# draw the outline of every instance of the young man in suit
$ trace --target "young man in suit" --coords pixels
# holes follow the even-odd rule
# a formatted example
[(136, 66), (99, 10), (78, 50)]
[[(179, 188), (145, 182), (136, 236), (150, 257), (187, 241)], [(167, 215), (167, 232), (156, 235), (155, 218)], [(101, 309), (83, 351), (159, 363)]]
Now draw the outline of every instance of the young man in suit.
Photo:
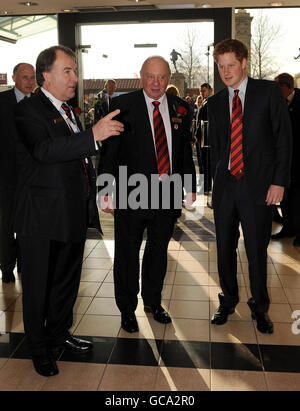
[[(15, 195), (16, 183), (16, 131), (14, 117), (14, 111), (16, 104), (25, 97), (30, 97), (35, 86), (35, 74), (34, 67), (27, 63), (19, 63), (14, 67), (12, 79), (15, 83), (15, 87), (0, 93), (0, 121), (2, 126), (0, 137), (0, 162), (1, 166), (0, 181), (0, 268), (2, 272), (2, 279), (3, 283), (16, 282), (13, 271), (16, 265), (17, 261), (18, 248), (12, 225), (12, 213)], [(17, 268), (20, 273), (20, 262), (18, 258)]]
[(273, 325), (267, 314), (269, 306), (269, 299), (267, 287), (267, 249), (271, 233), (272, 221), (272, 205), (281, 201), (290, 179), (290, 166), (292, 146), (291, 129), (287, 108), (279, 86), (274, 82), (249, 78), (246, 73), (248, 51), (245, 45), (238, 40), (228, 39), (216, 45), (214, 52), (214, 58), (219, 70), (220, 75), (226, 87), (208, 100), (209, 136), (212, 148), (212, 169), (214, 178), (213, 195), (213, 204), (216, 232), (219, 277), (222, 291), (219, 295), (220, 305), (211, 322), (220, 325), (226, 322), (229, 314), (233, 313), (239, 300), (237, 277), (237, 252), (240, 223), (243, 231), (245, 246), (249, 264), (249, 270), (251, 297), (248, 302), (253, 317), (257, 323), (257, 329), (263, 333), (273, 333)]
[(294, 86), (294, 77), (287, 73), (280, 73), (275, 79), (279, 84), (286, 100), (291, 121), (293, 138), (293, 150), (291, 168), (291, 183), (287, 190), (287, 194), (281, 203), (281, 207), (283, 219), (283, 227), (279, 232), (271, 236), (272, 239), (277, 240), (287, 237), (295, 237), (293, 241), (294, 246), (300, 246), (300, 215), (299, 211), (300, 207), (300, 130), (300, 90)]
[(19, 174), (14, 226), (19, 239), (22, 265), (23, 315), (25, 332), (35, 368), (38, 373), (45, 376), (56, 375), (58, 371), (54, 356), (61, 348), (76, 353), (85, 353), (92, 349), (92, 343), (71, 336), (69, 330), (73, 321), (72, 311), (78, 292), (87, 227), (94, 227), (101, 231), (96, 202), (96, 178), (93, 167), (88, 157), (96, 153), (96, 141), (101, 141), (112, 135), (118, 135), (123, 129), (122, 124), (112, 119), (119, 111), (113, 112), (86, 131), (81, 131), (81, 126), (67, 102), (74, 97), (77, 83), (75, 56), (72, 50), (62, 46), (55, 46), (41, 52), (37, 59), (36, 68), (37, 83), (41, 87), (37, 94), (17, 105), (15, 115), (20, 145)]
[[(145, 311), (151, 313), (156, 321), (165, 324), (171, 322), (171, 318), (161, 305), (161, 294), (167, 267), (167, 250), (176, 219), (180, 216), (182, 203), (182, 189), (179, 189), (180, 199), (180, 207), (176, 208), (171, 201), (169, 207), (164, 208), (160, 199), (151, 192), (151, 182), (157, 182), (158, 190), (163, 190), (163, 179), (177, 174), (183, 180), (185, 174), (191, 176), (191, 185), (187, 190), (190, 203), (195, 200), (196, 182), (190, 140), (190, 122), (188, 114), (188, 104), (179, 98), (165, 92), (171, 75), (168, 62), (158, 55), (145, 60), (141, 70), (141, 81), (143, 89), (112, 99), (112, 109), (120, 108), (121, 112), (120, 117), (124, 125), (124, 131), (119, 137), (115, 137), (103, 144), (100, 168), (100, 175), (107, 173), (116, 177), (117, 206), (114, 211), (115, 233), (115, 248), (114, 275), (116, 303), (121, 313), (121, 327), (128, 332), (137, 332), (138, 328), (135, 312), (138, 303), (139, 281), (139, 256), (144, 230), (147, 229), (147, 240), (142, 263), (142, 297)], [(138, 185), (128, 183), (138, 176), (149, 185), (146, 190), (140, 195), (138, 207), (133, 206), (130, 201)], [(105, 185), (102, 181), (100, 186), (103, 211), (111, 212), (113, 208), (111, 197), (105, 195)], [(127, 172), (127, 181), (123, 182), (123, 175), (119, 175), (121, 168)], [(125, 183), (129, 191), (123, 197), (122, 193)], [(152, 206), (157, 199), (157, 207)]]

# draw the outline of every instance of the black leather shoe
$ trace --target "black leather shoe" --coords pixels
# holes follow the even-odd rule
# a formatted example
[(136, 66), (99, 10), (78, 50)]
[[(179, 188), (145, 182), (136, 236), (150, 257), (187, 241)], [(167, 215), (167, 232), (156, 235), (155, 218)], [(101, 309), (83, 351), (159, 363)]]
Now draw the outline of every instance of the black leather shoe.
[(59, 372), (56, 363), (51, 357), (52, 356), (44, 355), (33, 355), (32, 358), (33, 364), (36, 371), (39, 374), (46, 377), (57, 375)]
[(5, 283), (15, 282), (15, 278), (13, 273), (12, 271), (10, 272), (3, 272), (2, 275), (2, 281)]
[(262, 333), (268, 334), (272, 334), (273, 332), (273, 324), (269, 317), (268, 317), (267, 313), (256, 313), (252, 312), (252, 319), (256, 320), (257, 324), (257, 329)]
[(222, 325), (226, 323), (228, 318), (228, 315), (232, 314), (235, 312), (235, 308), (230, 308), (220, 305), (215, 313), (211, 319), (211, 324), (220, 325)]
[(73, 337), (74, 336), (70, 336), (64, 341), (63, 346), (66, 350), (66, 351), (77, 354), (81, 354), (89, 352), (93, 349), (93, 345), (92, 342)]
[(167, 324), (172, 322), (171, 318), (167, 312), (165, 311), (163, 307), (159, 305), (160, 306), (144, 306), (144, 311), (147, 313), (151, 313), (153, 314), (153, 318), (158, 322), (163, 324)]
[(275, 240), (279, 240), (287, 237), (293, 237), (293, 234), (286, 231), (282, 229), (282, 230), (275, 234), (271, 235), (271, 239)]
[(125, 312), (121, 313), (121, 326), (125, 331), (131, 333), (140, 331), (139, 330), (138, 325), (135, 314), (132, 312)]
[(293, 245), (299, 247), (300, 245), (300, 238), (298, 237), (296, 237), (293, 241)]

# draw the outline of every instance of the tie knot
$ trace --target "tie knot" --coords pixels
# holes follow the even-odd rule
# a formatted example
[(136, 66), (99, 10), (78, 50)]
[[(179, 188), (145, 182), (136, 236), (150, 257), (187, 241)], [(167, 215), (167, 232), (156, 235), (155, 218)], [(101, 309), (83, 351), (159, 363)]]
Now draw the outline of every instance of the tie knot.
[(159, 107), (160, 103), (159, 101), (153, 101), (152, 103), (156, 109)]
[(238, 89), (234, 90), (235, 97), (236, 95), (237, 97), (239, 93), (239, 89)]
[(64, 111), (69, 119), (72, 119), (71, 111), (69, 106), (65, 103), (62, 103), (61, 107)]
[(62, 106), (62, 108), (65, 112), (69, 112), (70, 110), (69, 106), (65, 103), (62, 103), (61, 108)]

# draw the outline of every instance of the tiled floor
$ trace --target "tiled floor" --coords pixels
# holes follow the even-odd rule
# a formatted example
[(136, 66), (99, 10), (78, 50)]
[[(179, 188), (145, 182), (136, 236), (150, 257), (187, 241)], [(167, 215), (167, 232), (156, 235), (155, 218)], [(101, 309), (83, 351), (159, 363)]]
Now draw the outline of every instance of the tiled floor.
[[(63, 352), (58, 363), (59, 376), (44, 378), (35, 373), (28, 355), (22, 320), (21, 286), (18, 279), (15, 284), (0, 284), (0, 326), (3, 334), (0, 338), (0, 390), (65, 390), (140, 391), (264, 390), (300, 390), (300, 328), (292, 314), (295, 310), (300, 310), (300, 249), (292, 246), (292, 239), (271, 242), (268, 251), (268, 285), (271, 299), (270, 316), (274, 323), (274, 335), (265, 335), (258, 332), (251, 318), (246, 302), (250, 295), (246, 254), (242, 238), (239, 244), (238, 278), (240, 289), (240, 301), (236, 311), (224, 326), (212, 326), (209, 320), (218, 305), (219, 282), (217, 273), (216, 250), (212, 212), (209, 207), (205, 207), (203, 216), (186, 211), (176, 226), (173, 239), (170, 243), (168, 269), (163, 292), (163, 305), (172, 315), (172, 324), (161, 325), (144, 313), (141, 298), (136, 312), (140, 330), (137, 334), (128, 334), (120, 328), (120, 315), (114, 300), (113, 279), (112, 272), (114, 249), (112, 218), (103, 215), (104, 239), (96, 239), (92, 232), (86, 244), (80, 288), (75, 308), (73, 331), (75, 335), (84, 336), (93, 341), (95, 347), (93, 353), (79, 358)], [(280, 228), (274, 223), (274, 232)]]

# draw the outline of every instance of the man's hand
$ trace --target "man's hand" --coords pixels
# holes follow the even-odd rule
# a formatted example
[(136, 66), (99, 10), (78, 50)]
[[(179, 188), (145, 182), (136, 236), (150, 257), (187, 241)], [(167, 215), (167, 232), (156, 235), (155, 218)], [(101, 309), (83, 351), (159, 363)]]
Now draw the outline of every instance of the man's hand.
[(119, 109), (116, 110), (110, 113), (97, 122), (92, 128), (93, 133), (95, 141), (102, 141), (106, 139), (111, 136), (121, 135), (119, 134), (124, 131), (124, 127), (123, 124), (118, 121), (112, 119), (121, 112), (120, 111)]
[(271, 185), (269, 188), (266, 199), (266, 205), (273, 205), (278, 203), (282, 201), (284, 193), (284, 187), (276, 185)]
[(100, 207), (103, 212), (108, 213), (113, 213), (114, 210), (113, 205), (112, 197), (110, 196), (101, 196), (100, 199)]
[(192, 205), (196, 200), (196, 193), (187, 193), (186, 196), (185, 202), (185, 206), (191, 207)]

